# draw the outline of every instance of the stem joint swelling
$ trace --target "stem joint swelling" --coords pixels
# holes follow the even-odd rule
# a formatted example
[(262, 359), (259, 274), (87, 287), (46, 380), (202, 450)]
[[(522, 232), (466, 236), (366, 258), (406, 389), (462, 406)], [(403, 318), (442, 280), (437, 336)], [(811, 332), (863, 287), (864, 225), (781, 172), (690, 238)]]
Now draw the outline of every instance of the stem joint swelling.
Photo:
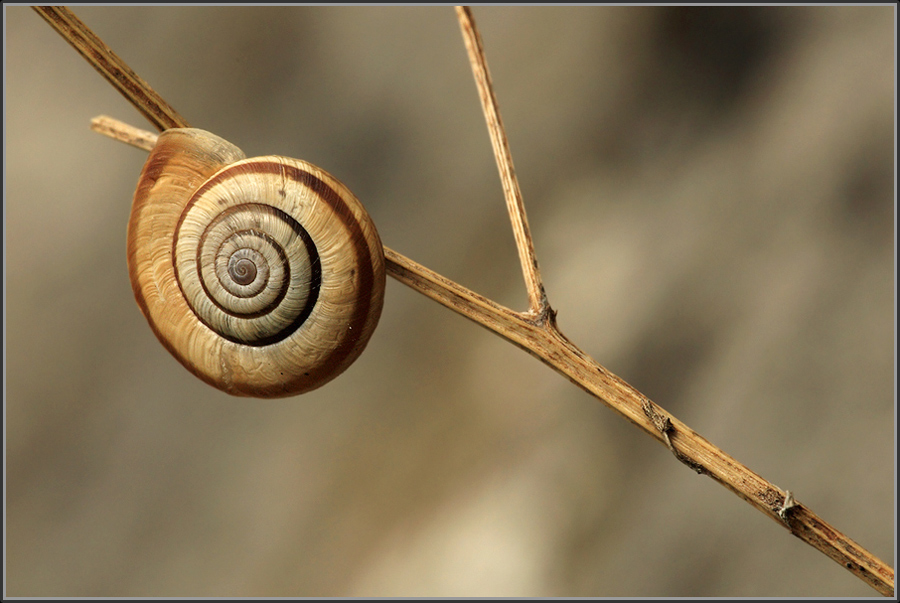
[(542, 284), (539, 289), (540, 293), (538, 306), (520, 314), (523, 319), (540, 329), (545, 329), (550, 331), (557, 335), (561, 335), (557, 327), (556, 322), (557, 311), (550, 306), (547, 295)]

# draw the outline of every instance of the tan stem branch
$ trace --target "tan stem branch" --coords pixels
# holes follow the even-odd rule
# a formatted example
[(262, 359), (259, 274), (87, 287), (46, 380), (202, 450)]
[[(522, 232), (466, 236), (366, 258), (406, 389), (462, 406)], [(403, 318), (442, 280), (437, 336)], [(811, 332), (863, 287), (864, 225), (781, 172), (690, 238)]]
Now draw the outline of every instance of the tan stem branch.
[(158, 135), (152, 132), (140, 129), (110, 117), (106, 116), (99, 116), (91, 119), (91, 129), (96, 132), (149, 152), (156, 144)]
[[(387, 270), (392, 277), (501, 336), (539, 359), (668, 447), (677, 459), (699, 473), (708, 475), (800, 538), (828, 556), (884, 595), (891, 596), (894, 591), (894, 572), (892, 568), (821, 519), (791, 495), (756, 474), (656, 405), (631, 386), (585, 354), (560, 333), (545, 298), (541, 294), (538, 305), (525, 312), (515, 312), (479, 295), (390, 249), (385, 247)], [(146, 83), (131, 72), (120, 60), (93, 63), (113, 84), (121, 80), (120, 69), (132, 75), (127, 80), (141, 89), (135, 93), (130, 87), (118, 88), (141, 112), (159, 126), (154, 107), (171, 107), (148, 100), (158, 97)], [(141, 148), (152, 147), (154, 135), (106, 118), (95, 118), (92, 127), (100, 132)], [(473, 39), (479, 48), (476, 53), (484, 68), (479, 89), (493, 98), (484, 58), (470, 10), (461, 9), (463, 28), (468, 45)], [(529, 272), (524, 259), (534, 260), (523, 209), (515, 214), (521, 217), (519, 234), (528, 246), (522, 256), (530, 294), (541, 291), (536, 261)], [(78, 49), (81, 39), (93, 39), (92, 46), (106, 47), (81, 23), (82, 30), (53, 26)], [(488, 117), (489, 129), (493, 120), (502, 135), (502, 128), (495, 102), (485, 102), (486, 109), (495, 112), (495, 118)], [(501, 176), (506, 168), (515, 190), (512, 163), (500, 162)], [(503, 136), (499, 143), (506, 156), (509, 152)], [(172, 110), (180, 127), (188, 123)], [(521, 197), (515, 194), (516, 206), (521, 206)], [(35, 7), (42, 14), (47, 7)]]
[(142, 79), (136, 74), (91, 30), (66, 7), (52, 6), (35, 6), (34, 9), (65, 39), (106, 79), (148, 119), (160, 131), (175, 127), (186, 127), (187, 121), (180, 115)]
[(498, 168), (526, 286), (530, 310), (535, 313), (550, 313), (550, 308), (542, 282), (522, 197), (515, 171), (506, 133), (501, 118), (480, 35), (476, 27), (473, 16), (469, 7), (457, 6), (456, 11), (482, 106)]

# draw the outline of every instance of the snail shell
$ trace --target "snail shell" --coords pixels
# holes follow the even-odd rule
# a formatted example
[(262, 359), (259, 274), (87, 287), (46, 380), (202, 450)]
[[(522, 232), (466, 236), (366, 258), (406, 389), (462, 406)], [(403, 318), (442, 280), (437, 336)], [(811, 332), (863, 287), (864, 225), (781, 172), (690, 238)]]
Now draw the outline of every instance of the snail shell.
[(182, 364), (201, 379), (235, 396), (278, 397), (299, 394), (317, 388), (343, 372), (361, 354), (376, 326), (382, 310), (385, 281), (383, 246), (372, 220), (356, 197), (341, 183), (322, 170), (304, 161), (276, 156), (248, 158), (236, 146), (204, 130), (188, 128), (163, 131), (144, 166), (134, 198), (128, 229), (128, 268), (136, 300), (160, 341)]

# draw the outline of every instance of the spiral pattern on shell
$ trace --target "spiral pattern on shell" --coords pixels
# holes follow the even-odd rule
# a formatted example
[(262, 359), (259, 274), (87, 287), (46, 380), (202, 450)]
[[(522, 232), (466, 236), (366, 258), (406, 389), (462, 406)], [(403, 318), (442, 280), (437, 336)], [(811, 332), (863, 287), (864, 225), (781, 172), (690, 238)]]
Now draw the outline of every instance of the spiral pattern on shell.
[(322, 170), (300, 160), (273, 156), (247, 159), (237, 147), (212, 134), (198, 129), (172, 129), (162, 133), (145, 166), (135, 194), (128, 234), (129, 269), (136, 299), (162, 344), (193, 373), (230, 394), (263, 397), (294, 395), (319, 387), (346, 369), (360, 355), (376, 325), (382, 309), (385, 276), (383, 250), (375, 227), (359, 201), (341, 183)]
[(182, 215), (174, 240), (176, 276), (191, 309), (210, 328), (230, 341), (252, 345), (263, 345), (277, 342), (289, 336), (303, 324), (317, 301), (321, 280), (321, 267), (318, 252), (306, 230), (287, 211), (290, 202), (277, 194), (266, 204), (254, 201), (258, 193), (256, 172), (246, 171), (247, 163), (239, 163), (220, 172), (193, 195)]

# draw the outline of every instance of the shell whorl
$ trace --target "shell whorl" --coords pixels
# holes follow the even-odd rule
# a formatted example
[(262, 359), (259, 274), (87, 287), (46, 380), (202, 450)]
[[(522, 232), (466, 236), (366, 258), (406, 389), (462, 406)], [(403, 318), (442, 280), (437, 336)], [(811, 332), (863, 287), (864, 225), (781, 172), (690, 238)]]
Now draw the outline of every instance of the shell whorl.
[(128, 236), (128, 265), (136, 299), (159, 339), (180, 362), (204, 380), (231, 394), (264, 397), (295, 395), (319, 387), (346, 369), (361, 353), (380, 318), (385, 282), (383, 249), (375, 227), (360, 203), (345, 186), (322, 170), (301, 160), (272, 156), (247, 159), (237, 147), (212, 134), (198, 129), (174, 129), (163, 132), (145, 165), (134, 198)]

